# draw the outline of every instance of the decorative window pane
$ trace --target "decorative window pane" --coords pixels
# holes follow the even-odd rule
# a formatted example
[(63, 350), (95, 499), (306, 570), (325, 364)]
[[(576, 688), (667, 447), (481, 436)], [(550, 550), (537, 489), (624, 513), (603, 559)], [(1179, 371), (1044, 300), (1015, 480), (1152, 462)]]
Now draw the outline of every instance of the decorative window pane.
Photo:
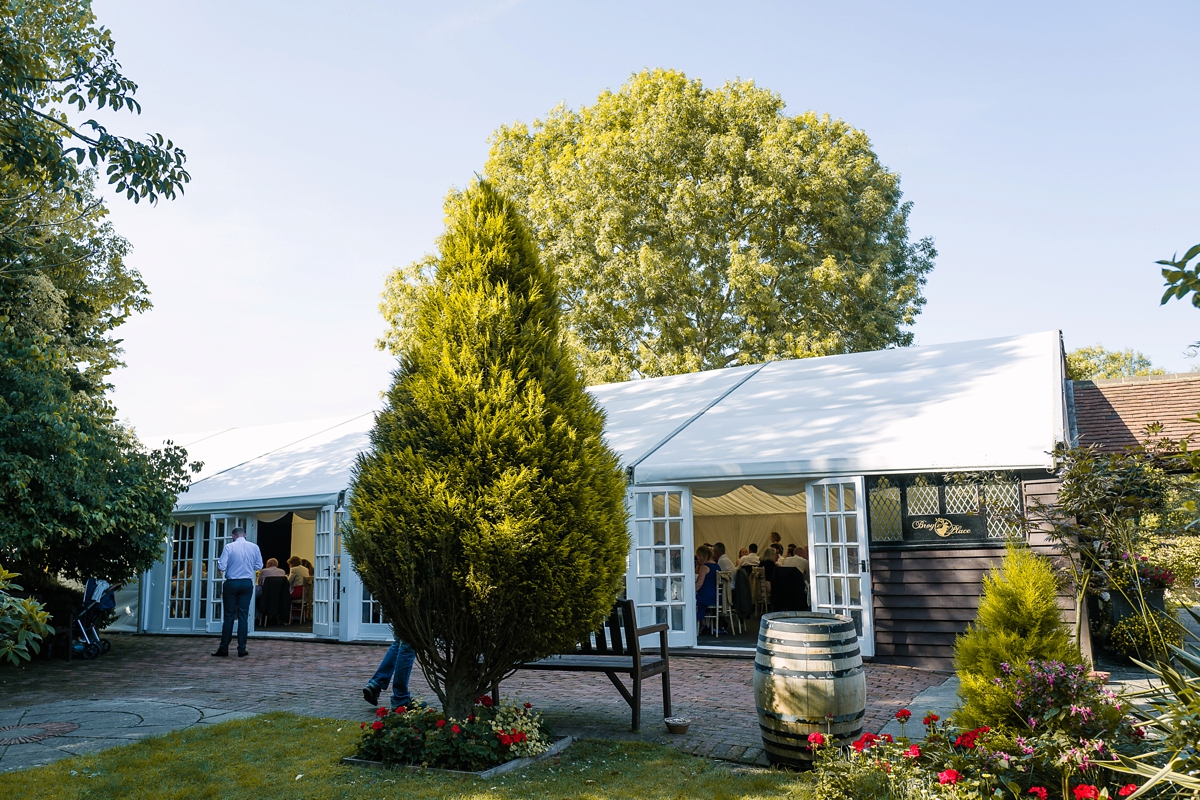
[(885, 477), (881, 477), (870, 491), (869, 499), (870, 519), (870, 534), (873, 541), (902, 541), (900, 490)]
[(945, 495), (946, 513), (957, 514), (977, 514), (981, 512), (979, 486), (971, 484), (949, 484), (945, 486)]
[(917, 476), (907, 488), (906, 492), (908, 511), (909, 516), (934, 515), (941, 513), (937, 486), (932, 484), (925, 476)]
[(1021, 534), (1021, 528), (1015, 517), (1020, 511), (1020, 485), (1014, 482), (985, 485), (984, 490), (987, 512), (987, 537), (994, 539), (1004, 539), (1016, 537)]

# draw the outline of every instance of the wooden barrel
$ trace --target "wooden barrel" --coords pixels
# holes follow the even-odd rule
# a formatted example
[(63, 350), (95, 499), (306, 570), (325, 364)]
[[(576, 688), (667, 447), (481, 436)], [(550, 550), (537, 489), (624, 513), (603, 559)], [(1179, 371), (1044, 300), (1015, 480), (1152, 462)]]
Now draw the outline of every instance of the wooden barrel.
[(763, 615), (760, 626), (754, 674), (755, 699), (765, 751), (771, 763), (799, 768), (811, 766), (812, 756), (807, 739), (811, 732), (820, 732), (832, 737), (834, 743), (845, 745), (861, 734), (865, 712), (866, 686), (855, 625), (848, 617), (830, 614), (799, 612), (778, 612)]

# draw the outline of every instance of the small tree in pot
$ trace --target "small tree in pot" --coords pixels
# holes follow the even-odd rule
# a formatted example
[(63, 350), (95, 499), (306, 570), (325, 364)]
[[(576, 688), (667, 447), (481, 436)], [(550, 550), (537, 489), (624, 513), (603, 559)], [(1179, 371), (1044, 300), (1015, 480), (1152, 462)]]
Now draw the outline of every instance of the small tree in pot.
[(525, 224), (511, 203), (483, 180), (447, 200), (447, 227), (422, 276), (412, 283), (405, 341), (384, 410), (378, 416), (370, 450), (358, 458), (344, 542), (365, 584), (382, 605), (399, 637), (409, 643), (448, 716), (465, 719), (477, 698), (521, 663), (559, 651), (598, 627), (611, 608), (624, 573), (627, 544), (623, 481), (616, 456), (602, 442), (603, 413), (584, 389), (559, 328), (559, 299), (552, 273), (541, 263)]

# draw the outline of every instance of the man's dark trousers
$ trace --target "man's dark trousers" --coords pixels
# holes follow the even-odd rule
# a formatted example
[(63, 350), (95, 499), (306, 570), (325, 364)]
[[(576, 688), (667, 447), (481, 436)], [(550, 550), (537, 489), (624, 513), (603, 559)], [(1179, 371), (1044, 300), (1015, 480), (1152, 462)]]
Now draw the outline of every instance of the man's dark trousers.
[(223, 615), (222, 634), (218, 652), (227, 653), (231, 641), (235, 616), (238, 623), (238, 653), (246, 652), (248, 632), (248, 622), (250, 605), (254, 595), (254, 580), (246, 579), (225, 580), (223, 584)]

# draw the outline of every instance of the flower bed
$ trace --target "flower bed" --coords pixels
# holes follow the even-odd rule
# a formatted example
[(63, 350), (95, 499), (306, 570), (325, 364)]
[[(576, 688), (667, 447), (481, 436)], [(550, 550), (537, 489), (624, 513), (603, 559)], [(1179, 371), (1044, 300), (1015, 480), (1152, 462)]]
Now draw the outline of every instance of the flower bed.
[(546, 752), (551, 746), (550, 734), (541, 717), (529, 704), (502, 703), (495, 707), (490, 696), (478, 698), (474, 711), (464, 720), (449, 718), (430, 707), (418, 704), (411, 707), (378, 708), (376, 721), (362, 724), (363, 734), (356, 756), (360, 759), (388, 764), (419, 766), (443, 769), (473, 771), (485, 770), (516, 759), (536, 757)]
[(1119, 699), (1087, 685), (1070, 666), (1035, 663), (1013, 680), (1024, 713), (1036, 721), (1028, 731), (995, 730), (987, 725), (965, 730), (945, 724), (932, 711), (921, 719), (927, 733), (924, 742), (912, 742), (905, 736), (911, 713), (906, 709), (896, 713), (903, 729), (900, 737), (865, 733), (844, 750), (834, 746), (831, 738), (819, 733), (809, 735), (809, 746), (815, 753), (811, 795), (826, 800), (856, 800), (860, 798), (985, 798), (1089, 800), (1130, 796), (1139, 788), (1129, 777), (1104, 766), (1115, 763), (1115, 753), (1141, 753), (1143, 732), (1123, 715)]

